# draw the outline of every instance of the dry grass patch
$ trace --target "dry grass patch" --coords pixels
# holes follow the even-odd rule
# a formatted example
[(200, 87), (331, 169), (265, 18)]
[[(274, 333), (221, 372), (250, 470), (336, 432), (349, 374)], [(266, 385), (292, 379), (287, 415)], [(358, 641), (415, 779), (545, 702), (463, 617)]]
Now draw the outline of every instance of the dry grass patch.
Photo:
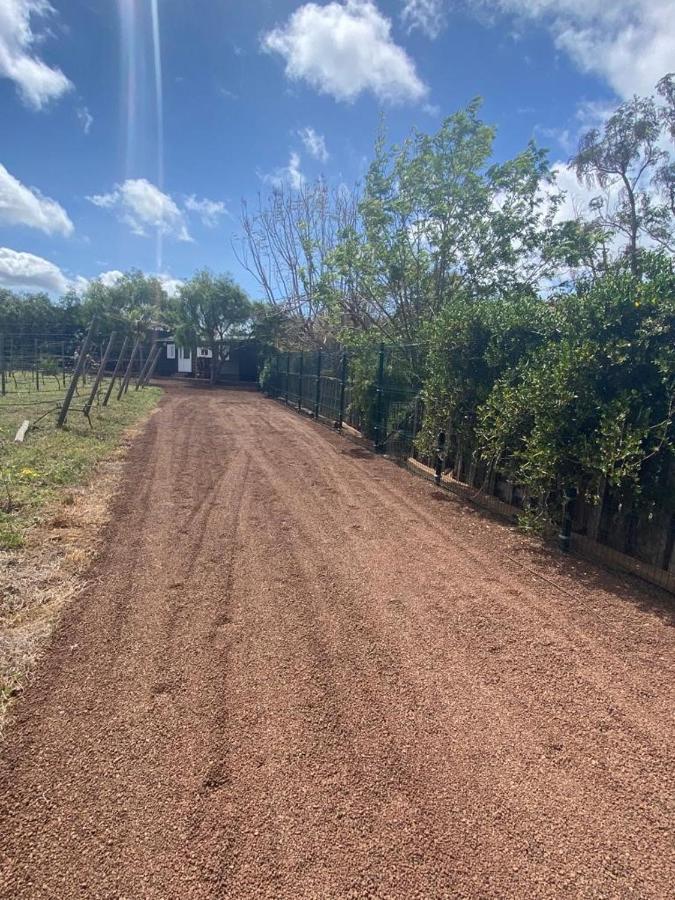
[[(88, 433), (78, 425), (61, 434), (51, 427), (28, 435), (28, 446), (15, 448), (10, 464), (16, 469), (19, 465), (43, 473), (38, 485), (33, 478), (20, 492), (21, 502), (3, 516), (4, 532), (0, 526), (0, 734), (5, 723), (8, 705), (21, 691), (63, 607), (83, 586), (83, 576), (100, 547), (103, 531), (110, 517), (110, 502), (120, 483), (125, 455), (134, 434), (155, 405), (161, 392), (154, 389), (135, 394), (130, 403), (111, 410), (110, 417), (93, 419), (96, 433)], [(61, 475), (56, 481), (45, 475), (52, 469)], [(2, 542), (3, 534), (15, 535), (16, 541)], [(32, 463), (24, 465), (27, 455)]]

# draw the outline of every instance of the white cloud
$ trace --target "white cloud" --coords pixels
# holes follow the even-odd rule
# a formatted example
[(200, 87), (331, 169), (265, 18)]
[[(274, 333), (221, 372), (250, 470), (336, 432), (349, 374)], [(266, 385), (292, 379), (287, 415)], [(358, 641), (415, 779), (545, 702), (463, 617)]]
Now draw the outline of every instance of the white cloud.
[(14, 289), (32, 289), (45, 290), (57, 293), (65, 293), (71, 284), (60, 269), (56, 265), (41, 257), (29, 253), (17, 251), (4, 247), (0, 247), (0, 285)]
[(166, 273), (160, 273), (157, 277), (169, 297), (175, 297), (184, 283), (182, 280), (174, 278)]
[(261, 180), (278, 188), (286, 184), (293, 190), (299, 190), (305, 183), (306, 179), (300, 168), (300, 156), (295, 152), (291, 152), (288, 165), (289, 166), (277, 168), (273, 173), (259, 175)]
[(289, 164), (286, 170), (286, 175), (290, 185), (293, 189), (297, 190), (301, 188), (305, 181), (305, 177), (300, 168), (300, 158), (298, 154), (294, 152), (291, 152), (289, 160)]
[[(170, 297), (174, 297), (184, 282), (171, 276), (167, 273), (160, 273), (155, 276), (159, 281), (164, 289)], [(121, 270), (111, 270), (100, 273), (94, 280), (101, 282), (106, 287), (113, 287), (126, 276)], [(80, 277), (75, 281), (81, 281), (85, 287), (89, 284), (88, 280)]]
[(298, 134), (309, 154), (314, 158), (324, 163), (328, 160), (329, 156), (326, 145), (324, 136), (319, 134), (310, 125), (298, 130)]
[(88, 200), (100, 208), (116, 210), (121, 221), (129, 226), (134, 234), (147, 237), (148, 229), (155, 230), (164, 235), (172, 236), (181, 241), (191, 241), (182, 212), (172, 198), (146, 179), (128, 179), (120, 185), (116, 185), (111, 193), (89, 196)]
[(578, 126), (579, 131), (577, 138), (583, 133), (592, 128), (601, 128), (616, 110), (616, 103), (609, 101), (588, 101), (584, 100), (578, 104), (575, 116)]
[(37, 110), (41, 109), (50, 101), (60, 97), (72, 88), (72, 84), (60, 69), (51, 67), (33, 53), (34, 46), (38, 41), (38, 36), (33, 30), (32, 20), (55, 13), (48, 0), (0, 0), (0, 77), (8, 78), (14, 82), (24, 103)]
[(539, 133), (544, 139), (552, 141), (569, 157), (576, 153), (581, 137), (591, 129), (602, 129), (606, 122), (616, 109), (616, 102), (600, 101), (583, 101), (578, 104), (574, 117), (563, 126), (559, 127), (549, 127), (535, 126), (535, 131)]
[(87, 107), (85, 106), (77, 108), (76, 112), (77, 118), (82, 126), (85, 136), (89, 134), (94, 120)]
[(224, 202), (205, 199), (198, 200), (194, 194), (186, 198), (184, 205), (185, 209), (198, 215), (203, 223), (206, 227), (213, 228), (217, 226), (221, 216), (227, 214), (227, 210)]
[(25, 226), (38, 229), (48, 234), (60, 234), (68, 236), (73, 232), (74, 226), (66, 212), (56, 201), (42, 195), (37, 189), (26, 187), (0, 163), (0, 226)]
[(672, 0), (550, 0), (465, 0), (465, 4), (477, 12), (494, 18), (495, 10), (525, 20), (530, 19), (544, 24), (552, 34), (557, 47), (567, 53), (581, 70), (601, 76), (623, 99), (634, 94), (651, 94), (658, 79), (673, 68), (675, 61), (675, 8)]
[(371, 91), (379, 100), (391, 102), (416, 101), (426, 96), (427, 88), (417, 74), (414, 63), (402, 48), (392, 40), (390, 20), (383, 16), (371, 0), (345, 0), (345, 3), (331, 2), (323, 6), (310, 2), (296, 9), (285, 24), (275, 28), (263, 37), (262, 45), (265, 50), (281, 54), (286, 63), (286, 76), (292, 80), (304, 80), (321, 92), (331, 95), (337, 100), (352, 101), (365, 91)]
[(110, 270), (101, 273), (97, 278), (105, 287), (112, 287), (124, 277), (124, 273), (119, 270)]
[(425, 103), (422, 107), (423, 112), (432, 117), (435, 118), (439, 117), (441, 113), (441, 108), (438, 104)]
[(432, 39), (438, 37), (445, 24), (444, 0), (404, 0), (401, 18), (407, 26), (408, 34), (417, 28)]
[[(591, 201), (601, 197), (606, 207), (614, 208), (619, 200), (621, 190), (618, 184), (610, 185), (604, 189), (597, 186), (590, 186), (578, 180), (574, 169), (561, 160), (553, 164), (551, 169), (556, 181), (550, 192), (563, 192), (565, 196), (557, 210), (553, 223), (558, 224), (571, 219), (579, 219), (591, 222), (597, 215), (590, 208)], [(621, 233), (617, 232), (608, 236), (608, 250), (614, 254), (620, 254), (626, 243), (626, 238)], [(650, 243), (643, 239), (642, 244)]]
[(586, 219), (590, 218), (589, 211), (589, 205), (592, 200), (603, 193), (602, 189), (595, 187), (589, 187), (578, 180), (575, 171), (564, 162), (558, 161), (552, 165), (551, 169), (555, 180), (555, 192), (564, 191), (565, 196), (556, 213), (555, 222), (559, 223), (571, 219), (581, 218)]
[(78, 294), (84, 294), (88, 288), (90, 283), (89, 279), (83, 276), (77, 276), (68, 283), (68, 288)]

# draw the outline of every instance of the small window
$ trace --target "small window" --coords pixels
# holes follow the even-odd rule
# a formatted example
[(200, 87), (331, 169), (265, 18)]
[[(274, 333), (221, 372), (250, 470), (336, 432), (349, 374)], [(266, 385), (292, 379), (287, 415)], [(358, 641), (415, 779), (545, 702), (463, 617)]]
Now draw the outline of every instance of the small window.
[(175, 359), (176, 353), (176, 349), (175, 344), (166, 344), (166, 358), (171, 360)]

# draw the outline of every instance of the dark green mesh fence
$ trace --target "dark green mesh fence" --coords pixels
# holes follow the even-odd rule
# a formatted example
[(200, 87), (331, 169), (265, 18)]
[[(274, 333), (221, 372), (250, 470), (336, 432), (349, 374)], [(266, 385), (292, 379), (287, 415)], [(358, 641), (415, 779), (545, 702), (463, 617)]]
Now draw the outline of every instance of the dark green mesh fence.
[(276, 353), (269, 362), (263, 379), (263, 389), (270, 395), (317, 419), (339, 428), (353, 428), (364, 438), (372, 442), (377, 451), (404, 458), (410, 455), (420, 419), (419, 382), (409, 374), (411, 366), (409, 354), (397, 348), (350, 350), (336, 348), (318, 351), (297, 351)]
[[(262, 386), (266, 393), (316, 420), (340, 429), (349, 436), (367, 443), (376, 451), (402, 461), (419, 456), (413, 443), (423, 427), (424, 406), (420, 395), (420, 372), (422, 367), (413, 347), (371, 347), (357, 350), (332, 349), (308, 352), (279, 352), (269, 359), (263, 371)], [(648, 522), (634, 522), (610, 496), (597, 509), (577, 501), (573, 525), (575, 546), (584, 547), (584, 555), (598, 556), (604, 562), (623, 568), (628, 568), (670, 590), (675, 590), (675, 515), (670, 507), (653, 511)], [(495, 498), (512, 511), (523, 510), (531, 500), (523, 489), (501, 473), (495, 471), (480, 457), (462, 450), (455, 442), (448, 441), (441, 459), (444, 487), (461, 492), (468, 488), (472, 499), (480, 498), (492, 509), (486, 498)], [(436, 455), (420, 458), (428, 466), (435, 466)]]

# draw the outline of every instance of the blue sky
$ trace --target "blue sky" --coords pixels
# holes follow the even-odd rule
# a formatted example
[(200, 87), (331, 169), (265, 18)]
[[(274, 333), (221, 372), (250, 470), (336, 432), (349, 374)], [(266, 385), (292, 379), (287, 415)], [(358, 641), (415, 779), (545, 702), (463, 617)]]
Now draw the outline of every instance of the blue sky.
[[(71, 285), (81, 290), (89, 279), (135, 267), (164, 276), (170, 288), (201, 266), (231, 272), (256, 296), (255, 285), (239, 265), (231, 249), (242, 199), (252, 202), (282, 177), (295, 185), (321, 174), (337, 183), (358, 181), (370, 156), (381, 113), (385, 115), (390, 138), (397, 141), (413, 126), (428, 131), (477, 94), (485, 97), (484, 117), (498, 126), (497, 156), (513, 155), (532, 137), (550, 149), (552, 162), (566, 161), (581, 129), (602, 119), (607, 109), (634, 92), (649, 93), (660, 76), (675, 68), (675, 0), (353, 0), (307, 3), (283, 0), (0, 0), (0, 284), (20, 289), (42, 288), (58, 294)], [(560, 185), (580, 194), (570, 174), (560, 166)]]

